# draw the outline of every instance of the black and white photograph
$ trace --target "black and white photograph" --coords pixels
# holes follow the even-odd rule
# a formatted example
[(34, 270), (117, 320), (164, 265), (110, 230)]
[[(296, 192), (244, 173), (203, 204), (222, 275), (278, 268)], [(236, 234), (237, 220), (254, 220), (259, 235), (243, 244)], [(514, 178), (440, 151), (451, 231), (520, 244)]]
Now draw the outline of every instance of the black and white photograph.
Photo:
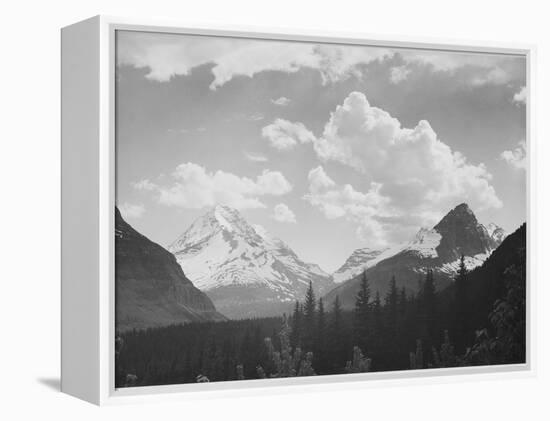
[(524, 55), (476, 51), (411, 48), (388, 45), (363, 45), (125, 30), (116, 30), (115, 110), (115, 292), (115, 388), (385, 372), (477, 366), (526, 364), (527, 310), (527, 110), (527, 61)]
[(58, 421), (364, 421), (487, 421), (550, 420), (550, 304), (550, 264), (546, 260), (550, 231), (550, 123), (550, 29), (546, 3), (534, 0), (512, 3), (466, 0), (454, 3), (431, 0), (356, 1), (158, 0), (24, 0), (3, 3), (2, 46), (2, 255), (0, 421), (54, 419)]

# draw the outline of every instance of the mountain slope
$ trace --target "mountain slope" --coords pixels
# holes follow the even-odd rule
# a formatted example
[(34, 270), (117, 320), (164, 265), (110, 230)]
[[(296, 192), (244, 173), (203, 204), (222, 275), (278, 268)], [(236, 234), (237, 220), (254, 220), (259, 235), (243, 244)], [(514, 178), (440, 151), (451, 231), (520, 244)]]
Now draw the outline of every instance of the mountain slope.
[(121, 331), (132, 329), (163, 326), (194, 321), (223, 320), (226, 318), (217, 312), (211, 300), (193, 285), (184, 274), (172, 254), (136, 231), (123, 219), (118, 209), (115, 207), (115, 272), (116, 330)]
[(317, 266), (302, 261), (289, 246), (279, 239), (270, 236), (262, 227), (249, 225), (236, 209), (218, 205), (195, 221), (169, 248), (185, 272), (197, 287), (208, 294), (221, 312), (231, 318), (239, 318), (276, 315), (289, 311), (291, 303), (297, 299), (303, 299), (306, 289), (311, 281), (317, 293), (324, 293), (333, 285), (330, 277)]
[[(482, 328), (488, 328), (491, 335), (500, 336), (500, 340), (506, 340), (501, 332), (496, 331), (492, 322), (488, 316), (492, 311), (498, 308), (497, 313), (506, 312), (507, 328), (511, 330), (517, 338), (513, 341), (520, 347), (513, 346), (522, 356), (517, 362), (524, 362), (525, 342), (525, 313), (521, 314), (524, 309), (519, 306), (512, 309), (504, 305), (495, 306), (496, 300), (509, 300), (520, 296), (525, 306), (526, 278), (526, 226), (524, 222), (517, 230), (506, 237), (499, 246), (484, 263), (468, 273), (463, 282), (463, 295), (468, 298), (467, 309), (461, 312), (460, 325), (450, 331), (451, 337), (464, 336), (464, 343), (468, 346), (475, 342), (475, 332)], [(448, 319), (453, 313), (454, 303), (456, 299), (456, 284), (454, 283), (439, 293), (440, 309), (443, 318)], [(512, 361), (508, 360), (501, 363), (508, 363)]]
[(388, 249), (372, 249), (367, 247), (354, 250), (353, 252), (339, 269), (333, 273), (333, 281), (338, 284), (348, 280), (362, 273), (364, 269), (373, 266), (372, 262), (377, 260), (375, 259)]
[[(431, 229), (421, 229), (410, 242), (387, 250), (368, 262), (365, 268), (371, 287), (373, 296), (378, 290), (382, 297), (387, 293), (390, 278), (395, 275), (398, 288), (404, 288), (410, 292), (416, 292), (427, 268), (433, 269), (437, 288), (440, 289), (450, 284), (458, 267), (460, 256), (464, 254), (466, 265), (469, 269), (479, 266), (501, 242), (505, 235), (502, 229), (493, 224), (490, 232), (483, 225), (479, 224), (476, 217), (467, 204), (460, 204), (443, 217), (441, 221)], [(353, 307), (361, 276), (361, 270), (357, 270), (357, 276), (341, 284), (327, 294), (325, 298), (330, 303), (338, 295), (343, 306), (349, 309)]]

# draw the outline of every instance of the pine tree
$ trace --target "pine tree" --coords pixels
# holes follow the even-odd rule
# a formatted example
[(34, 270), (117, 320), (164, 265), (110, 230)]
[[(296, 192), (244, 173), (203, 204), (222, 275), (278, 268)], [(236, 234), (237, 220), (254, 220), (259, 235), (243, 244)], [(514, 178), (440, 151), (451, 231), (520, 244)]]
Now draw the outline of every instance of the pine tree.
[(333, 302), (331, 323), (331, 327), (335, 329), (336, 330), (340, 330), (342, 321), (342, 308), (340, 303), (339, 296), (336, 296), (335, 300)]
[(395, 276), (392, 276), (390, 283), (390, 287), (385, 299), (387, 319), (387, 326), (388, 332), (392, 338), (397, 335), (398, 301), (398, 289), (397, 291)]
[(317, 368), (319, 372), (324, 372), (326, 367), (326, 339), (327, 333), (326, 320), (326, 316), (324, 308), (324, 304), (322, 298), (320, 298), (318, 304), (317, 318), (317, 322), (316, 326), (317, 328), (315, 350), (316, 359), (317, 363)]
[(312, 351), (314, 346), (315, 341), (316, 323), (316, 300), (311, 281), (310, 280), (304, 304), (303, 317), (303, 347), (305, 351)]
[(418, 275), (417, 286), (417, 292), (415, 296), (413, 293), (413, 298), (416, 298), (419, 304), (420, 302), (421, 304), (422, 290), (423, 292), (424, 283), (424, 279), (421, 274)]
[(292, 318), (292, 325), (290, 339), (290, 343), (293, 349), (301, 346), (302, 320), (303, 316), (301, 306), (299, 302), (300, 301), (296, 301), (294, 310)]
[(422, 298), (424, 314), (424, 318), (428, 337), (430, 340), (428, 344), (430, 347), (437, 336), (436, 325), (437, 321), (436, 306), (436, 299), (434, 278), (432, 269), (428, 269), (426, 275), (422, 293)]
[(339, 298), (337, 295), (332, 306), (329, 322), (327, 329), (327, 355), (330, 362), (329, 373), (337, 373), (341, 371), (345, 364), (346, 360), (346, 352), (344, 340), (345, 333), (343, 330), (342, 309)]
[(416, 341), (416, 351), (414, 352), (409, 352), (410, 369), (420, 369), (424, 368), (423, 357), (422, 342), (419, 338)]
[(468, 315), (468, 305), (466, 285), (467, 273), (468, 272), (465, 264), (464, 255), (461, 255), (459, 267), (455, 280), (454, 320), (454, 333), (455, 337), (460, 344), (464, 343), (466, 338), (467, 333), (469, 330), (469, 324), (467, 319)]
[(408, 302), (405, 287), (402, 287), (399, 298), (399, 306), (398, 304), (399, 309), (399, 313), (402, 318), (405, 314), (407, 309), (407, 304)]
[(371, 306), (371, 313), (372, 319), (371, 323), (372, 327), (372, 332), (369, 332), (369, 343), (371, 350), (371, 354), (374, 350), (377, 351), (382, 351), (384, 347), (384, 338), (388, 336), (384, 334), (384, 330), (382, 312), (382, 306), (379, 292), (377, 291), (374, 299)]
[(354, 315), (354, 325), (355, 345), (359, 346), (363, 350), (367, 349), (370, 318), (370, 288), (366, 272), (364, 272), (361, 281), (360, 288), (356, 296)]
[(309, 286), (306, 292), (306, 296), (304, 304), (304, 320), (313, 319), (315, 316), (316, 301), (315, 296), (312, 285), (312, 283), (310, 280), (309, 285)]
[(360, 288), (356, 296), (355, 310), (358, 312), (364, 311), (368, 307), (370, 299), (370, 288), (368, 279), (364, 271), (361, 281)]

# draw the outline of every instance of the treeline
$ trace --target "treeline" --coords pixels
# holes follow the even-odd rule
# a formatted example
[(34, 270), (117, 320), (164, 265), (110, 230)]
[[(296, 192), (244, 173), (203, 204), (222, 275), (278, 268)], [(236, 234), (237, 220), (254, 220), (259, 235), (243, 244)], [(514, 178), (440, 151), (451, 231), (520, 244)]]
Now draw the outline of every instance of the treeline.
[(261, 319), (237, 320), (218, 322), (194, 323), (141, 330), (133, 330), (117, 336), (116, 345), (116, 384), (118, 388), (127, 385), (151, 385), (174, 384), (196, 382), (201, 375), (212, 381), (237, 379), (236, 365), (242, 365), (244, 369), (243, 375), (247, 378), (256, 377), (256, 366), (266, 363), (268, 357), (264, 339), (269, 336), (274, 338), (274, 346), (280, 346), (277, 340), (282, 318), (263, 318)]
[(482, 266), (468, 273), (462, 257), (453, 285), (436, 293), (434, 273), (428, 268), (420, 282), (418, 293), (413, 295), (397, 289), (395, 278), (390, 279), (390, 289), (385, 298), (371, 292), (367, 276), (363, 276), (353, 311), (343, 311), (337, 298), (327, 306), (320, 297), (316, 299), (311, 284), (303, 302), (297, 302), (290, 317), (191, 324), (123, 333), (117, 338), (116, 387), (263, 378), (428, 368), (435, 367), (520, 363), (525, 361), (525, 224), (517, 231), (508, 237)]

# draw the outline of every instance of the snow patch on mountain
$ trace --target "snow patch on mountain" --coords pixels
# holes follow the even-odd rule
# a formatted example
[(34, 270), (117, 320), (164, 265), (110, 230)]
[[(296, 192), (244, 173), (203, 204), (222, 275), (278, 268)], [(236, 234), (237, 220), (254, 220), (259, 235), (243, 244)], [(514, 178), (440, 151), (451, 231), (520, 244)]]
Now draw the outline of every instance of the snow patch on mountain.
[(498, 243), (500, 244), (506, 237), (508, 235), (504, 229), (495, 224), (495, 223), (492, 222), (488, 224), (485, 227), (490, 237)]
[(169, 247), (186, 274), (199, 289), (207, 291), (223, 287), (247, 286), (256, 287), (266, 287), (280, 294), (279, 299), (283, 301), (302, 299), (302, 293), (310, 281), (324, 288), (330, 283), (330, 277), (316, 265), (303, 262), (286, 243), (268, 233), (262, 226), (249, 224), (237, 210), (219, 205), (209, 212), (197, 219), (186, 232)]
[(380, 255), (388, 249), (373, 249), (366, 247), (367, 248), (356, 249), (339, 269), (333, 273), (333, 281), (338, 284), (343, 282), (361, 273), (367, 268), (372, 266), (372, 262)]
[[(482, 265), (489, 256), (490, 256), (491, 252), (486, 253), (482, 253), (472, 256), (464, 256), (464, 260), (467, 270), (471, 270), (477, 267)], [(443, 264), (440, 268), (441, 271), (450, 275), (454, 275), (458, 272), (460, 265), (460, 259)]]
[(423, 258), (436, 258), (437, 254), (436, 247), (440, 244), (441, 236), (438, 232), (433, 229), (422, 228), (409, 242), (399, 244), (392, 247), (381, 249), (376, 249), (364, 248), (355, 250), (342, 266), (333, 275), (333, 279), (336, 284), (341, 283), (358, 275), (364, 271), (374, 266), (381, 261), (393, 256), (401, 252), (409, 251)]
[(422, 228), (409, 243), (405, 246), (403, 250), (411, 251), (424, 258), (437, 258), (438, 254), (436, 249), (439, 245), (442, 237), (435, 229)]

